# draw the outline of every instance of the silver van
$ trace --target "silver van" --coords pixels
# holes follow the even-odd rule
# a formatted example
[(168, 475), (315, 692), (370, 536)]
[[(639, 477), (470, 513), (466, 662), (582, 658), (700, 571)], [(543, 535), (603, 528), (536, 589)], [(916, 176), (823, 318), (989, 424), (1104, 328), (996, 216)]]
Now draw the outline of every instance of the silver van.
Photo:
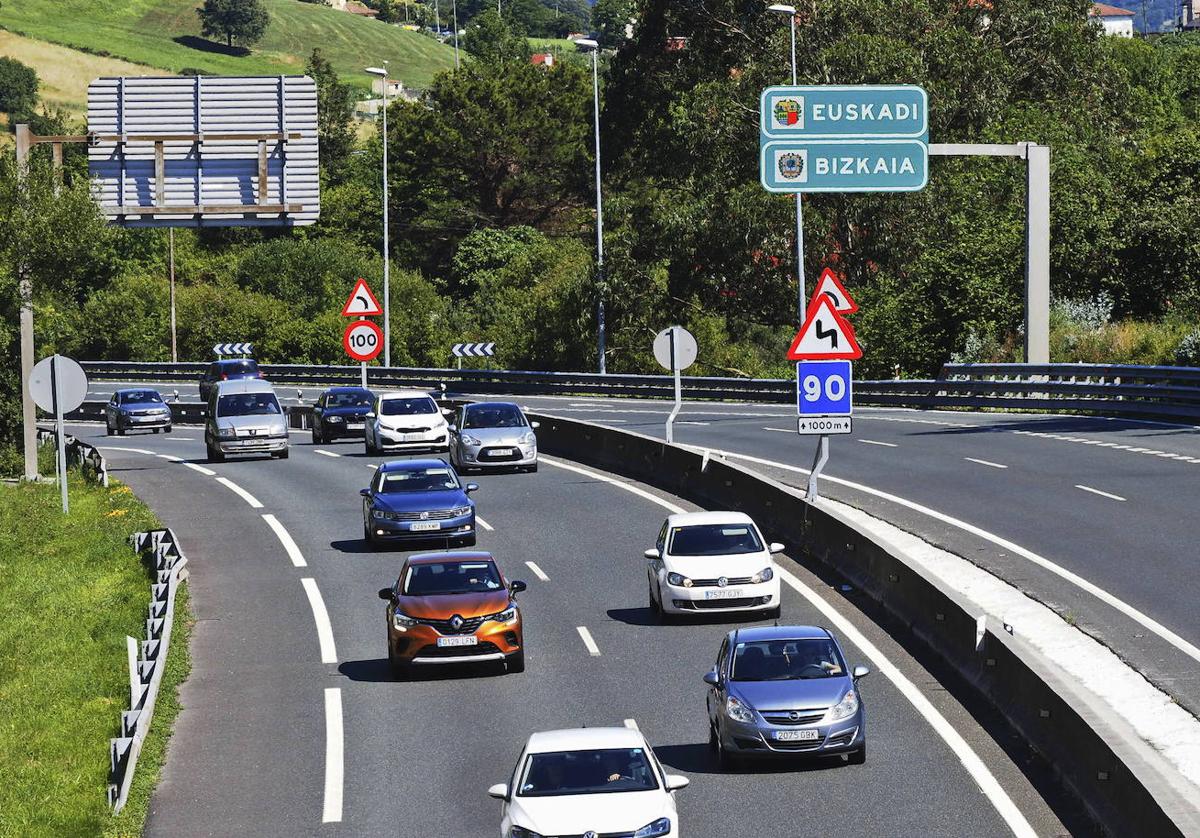
[(209, 460), (220, 462), (229, 454), (269, 453), (272, 457), (286, 459), (289, 454), (289, 438), (286, 417), (271, 385), (266, 381), (254, 379), (220, 381), (212, 388), (207, 404), (205, 427), (205, 442)]

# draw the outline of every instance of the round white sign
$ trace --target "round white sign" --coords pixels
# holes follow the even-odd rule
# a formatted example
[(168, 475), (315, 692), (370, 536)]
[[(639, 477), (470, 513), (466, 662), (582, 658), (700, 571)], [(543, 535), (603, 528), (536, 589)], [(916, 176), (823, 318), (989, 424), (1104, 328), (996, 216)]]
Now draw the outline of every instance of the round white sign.
[(52, 390), (52, 363), (54, 367), (53, 376), (57, 383), (60, 401), (60, 410), (65, 414), (78, 408), (85, 399), (88, 387), (88, 380), (81, 366), (75, 360), (59, 355), (55, 355), (43, 359), (34, 366), (30, 374), (29, 383), (31, 394), (37, 406), (48, 412), (54, 412), (54, 398)]
[(681, 326), (672, 326), (660, 332), (654, 340), (653, 349), (655, 357), (659, 364), (669, 371), (682, 370), (686, 369), (694, 363), (698, 354), (698, 347), (694, 336)]

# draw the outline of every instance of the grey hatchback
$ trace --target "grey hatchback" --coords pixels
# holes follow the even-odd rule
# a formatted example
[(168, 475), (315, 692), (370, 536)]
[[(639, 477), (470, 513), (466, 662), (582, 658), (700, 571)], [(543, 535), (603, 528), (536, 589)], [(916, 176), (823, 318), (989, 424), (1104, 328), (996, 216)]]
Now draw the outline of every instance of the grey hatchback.
[(808, 626), (738, 628), (724, 638), (715, 666), (703, 678), (708, 687), (707, 704), (711, 747), (716, 751), (723, 767), (732, 768), (740, 757), (792, 757), (805, 754), (818, 755), (846, 754), (851, 764), (862, 764), (866, 757), (865, 712), (856, 682), (870, 672), (865, 666), (856, 666), (851, 674), (837, 642), (828, 629)]

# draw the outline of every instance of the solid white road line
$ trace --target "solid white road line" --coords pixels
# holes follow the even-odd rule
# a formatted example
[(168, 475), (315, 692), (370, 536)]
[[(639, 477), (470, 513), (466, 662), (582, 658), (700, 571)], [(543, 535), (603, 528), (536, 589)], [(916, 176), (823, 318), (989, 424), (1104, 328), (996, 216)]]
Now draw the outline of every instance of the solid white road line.
[(600, 651), (598, 647), (587, 628), (583, 626), (578, 626), (577, 631), (591, 656), (600, 656)]
[(684, 425), (707, 426), (711, 425), (711, 422), (705, 421), (697, 421), (677, 420), (675, 424), (680, 425)]
[(337, 458), (342, 456), (340, 454), (322, 449), (314, 449), (315, 453), (329, 457)]
[(526, 561), (525, 563), (534, 574), (542, 581), (550, 581), (548, 576), (534, 561)]
[(773, 432), (792, 433), (796, 433), (795, 429), (778, 428), (770, 427), (763, 427), (762, 430), (767, 431)]
[(155, 452), (143, 449), (105, 445), (94, 446), (101, 449), (148, 455), (154, 455)]
[(176, 463), (182, 463), (184, 458), (169, 454), (163, 454), (162, 453), (154, 455), (160, 458)]
[(283, 525), (273, 514), (263, 514), (262, 517), (275, 533), (295, 567), (306, 567), (307, 564), (297, 544)]
[(895, 448), (900, 447), (896, 444), (861, 438), (857, 440), (862, 443), (872, 445), (884, 447)]
[[(900, 505), (989, 541), (1004, 550), (1018, 555), (1089, 593), (1141, 625), (1196, 661), (1200, 663), (1200, 649), (1152, 618), (1102, 588), (1046, 558), (991, 532), (918, 503), (859, 483), (823, 474), (821, 479), (842, 485)], [(769, 466), (801, 474), (809, 474), (809, 470), (765, 459), (717, 449), (705, 449), (694, 446), (687, 446), (692, 449)]]
[(1079, 484), (1075, 484), (1075, 488), (1100, 496), (1110, 499), (1123, 502), (1127, 501), (1127, 498), (1100, 490)]
[(310, 604), (317, 630), (321, 656), (321, 662), (327, 664), (337, 663), (337, 654), (331, 625), (326, 607), (314, 578), (306, 577), (301, 580)]
[(963, 457), (964, 460), (997, 469), (1007, 469), (1008, 465), (999, 464), (994, 462), (968, 457)]
[(163, 436), (163, 441), (178, 442), (187, 442), (196, 441), (196, 438), (191, 438), (176, 436), (173, 434)]
[(232, 481), (224, 477), (218, 477), (217, 481), (237, 494), (253, 508), (262, 508), (263, 504), (259, 501), (254, 496)]
[(625, 719), (623, 723), (626, 728), (633, 730), (640, 730), (640, 729), (635, 719), (629, 718)]
[[(987, 767), (970, 746), (945, 718), (898, 668), (845, 617), (788, 571), (776, 564), (776, 569), (781, 575), (781, 579), (798, 592), (836, 626), (843, 636), (862, 651), (926, 720), (937, 734), (945, 741), (1016, 836), (1020, 838), (1034, 838), (1037, 834)], [(649, 499), (672, 512), (684, 512), (681, 507), (622, 482), (608, 475), (574, 467), (573, 469)], [(577, 627), (586, 644), (589, 640), (584, 627)]]
[(326, 749), (323, 818), (323, 823), (338, 822), (342, 821), (344, 776), (344, 742), (341, 688), (325, 688)]
[(476, 516), (476, 523), (480, 526), (487, 531), (494, 531), (494, 527), (477, 515)]
[(184, 462), (183, 465), (205, 476), (215, 476), (216, 472), (194, 463), (188, 462)]

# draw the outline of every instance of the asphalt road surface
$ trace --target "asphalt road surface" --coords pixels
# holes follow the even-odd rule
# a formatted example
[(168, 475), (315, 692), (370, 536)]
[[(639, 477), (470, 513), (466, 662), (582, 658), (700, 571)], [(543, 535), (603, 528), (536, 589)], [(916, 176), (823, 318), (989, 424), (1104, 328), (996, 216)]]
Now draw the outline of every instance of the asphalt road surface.
[[(534, 731), (561, 727), (636, 724), (645, 732), (665, 765), (693, 781), (678, 796), (683, 834), (695, 836), (977, 836), (1066, 834), (1061, 819), (1003, 750), (935, 680), (847, 601), (785, 556), (784, 622), (829, 625), (842, 640), (850, 664), (865, 663), (875, 671), (860, 685), (868, 713), (869, 759), (855, 767), (836, 759), (722, 773), (707, 748), (703, 676), (730, 621), (659, 626), (647, 609), (643, 551), (670, 510), (692, 505), (564, 462), (544, 462), (538, 474), (482, 475), (476, 501), (484, 523), (478, 547), (493, 551), (509, 577), (530, 583), (519, 599), (525, 616), (528, 669), (522, 674), (503, 674), (499, 668), (441, 671), (410, 681), (393, 681), (385, 661), (383, 606), (375, 592), (395, 580), (404, 552), (367, 552), (361, 540), (361, 489), (381, 459), (365, 457), (360, 444), (309, 445), (307, 434), (295, 434), (290, 460), (251, 459), (206, 463), (201, 430), (179, 426), (173, 434), (105, 438), (102, 426), (76, 426), (79, 437), (105, 447), (112, 475), (130, 485), (178, 535), (188, 559), (194, 611), (193, 668), (146, 833), (152, 836), (304, 835), (496, 836), (500, 807), (484, 793), (489, 785), (506, 780), (525, 738)], [(595, 641), (596, 655), (583, 642), (581, 626)]]

